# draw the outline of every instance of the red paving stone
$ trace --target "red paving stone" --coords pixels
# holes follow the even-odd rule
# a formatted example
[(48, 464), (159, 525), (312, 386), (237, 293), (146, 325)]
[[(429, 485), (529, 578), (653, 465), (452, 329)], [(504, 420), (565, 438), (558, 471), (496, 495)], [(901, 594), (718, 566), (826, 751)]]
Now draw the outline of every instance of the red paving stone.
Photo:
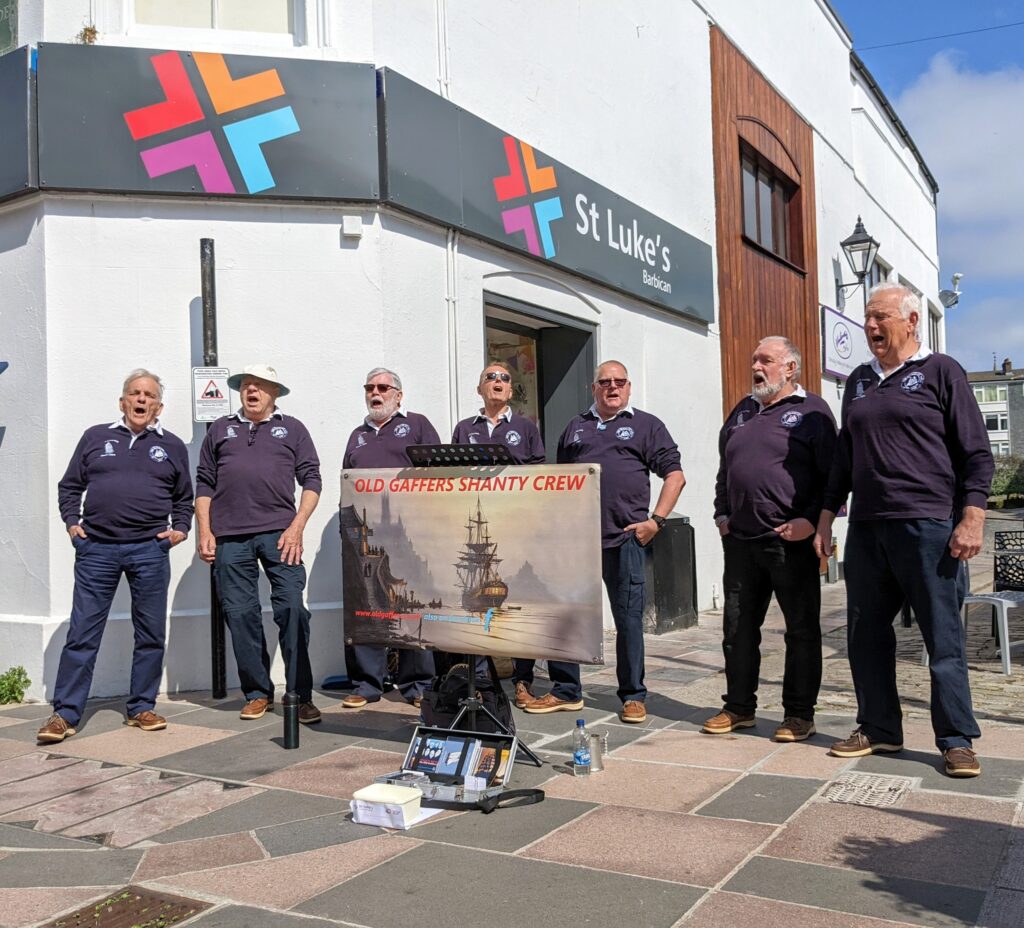
[[(696, 766), (745, 770), (781, 747), (767, 738), (753, 735), (709, 735), (698, 732), (670, 730), (655, 733), (621, 749), (616, 756), (622, 759), (649, 761)], [(761, 726), (767, 734), (773, 723), (762, 721)]]
[[(372, 783), (376, 776), (396, 770), (401, 766), (402, 754), (378, 750), (350, 747), (337, 750), (311, 760), (302, 762), (253, 780), (254, 784), (280, 787), (337, 798), (351, 798), (354, 792)], [(395, 747), (404, 753), (405, 745)]]
[(61, 745), (61, 752), (85, 758), (102, 759), (112, 763), (143, 764), (154, 759), (231, 737), (235, 732), (192, 725), (174, 725), (169, 723), (168, 728), (153, 732), (144, 732), (139, 729), (126, 726), (112, 731), (73, 740)]
[(1006, 842), (1011, 835), (1016, 804), (953, 794), (916, 792), (908, 794), (901, 807), (884, 809), (818, 801), (803, 809), (763, 853), (767, 856), (874, 872), (881, 874), (985, 889), (991, 885)]
[(157, 881), (161, 885), (183, 893), (198, 892), (244, 904), (285, 909), (292, 907), (364, 871), (422, 844), (419, 840), (391, 835), (384, 835), (282, 857), (196, 873), (165, 877)]
[(119, 887), (115, 885), (105, 886), (101, 885), (77, 888), (13, 889), (0, 889), (0, 923), (7, 928), (25, 928), (63, 913), (75, 910), (91, 900), (100, 900)]
[(735, 780), (737, 775), (734, 771), (704, 770), (681, 771), (677, 766), (626, 761), (615, 758), (607, 758), (604, 772), (581, 779), (569, 776), (560, 776), (543, 784), (546, 796), (646, 809), (676, 812), (687, 812)]
[(780, 902), (761, 898), (730, 893), (717, 893), (708, 897), (680, 924), (680, 928), (747, 928), (752, 925), (758, 928), (885, 928), (889, 926), (904, 926), (908, 923), (851, 915), (843, 913)]
[(51, 772), (78, 762), (73, 758), (53, 756), (33, 748), (33, 752), (24, 754), (0, 762), (0, 786)]
[(27, 742), (22, 740), (17, 740), (0, 737), (0, 761), (31, 753), (37, 750), (36, 744)]
[(250, 833), (240, 833), (158, 846), (147, 850), (133, 877), (132, 882), (150, 881), (181, 873), (201, 871), (248, 862), (267, 859), (268, 854)]
[(702, 886), (712, 886), (719, 882), (774, 831), (772, 826), (689, 815), (605, 806), (591, 812), (523, 851), (520, 856)]
[(108, 767), (96, 761), (84, 761), (68, 765), (49, 773), (5, 784), (0, 795), (0, 814), (5, 814), (89, 787), (126, 775), (132, 769), (127, 767)]

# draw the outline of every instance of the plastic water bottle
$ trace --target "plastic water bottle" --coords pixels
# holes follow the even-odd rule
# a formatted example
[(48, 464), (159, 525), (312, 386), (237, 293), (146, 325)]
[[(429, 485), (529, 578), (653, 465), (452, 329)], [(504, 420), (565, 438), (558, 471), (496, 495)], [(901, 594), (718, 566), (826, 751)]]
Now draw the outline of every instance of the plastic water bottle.
[(591, 772), (590, 736), (585, 727), (585, 719), (578, 719), (573, 734), (573, 771), (575, 776), (589, 776)]

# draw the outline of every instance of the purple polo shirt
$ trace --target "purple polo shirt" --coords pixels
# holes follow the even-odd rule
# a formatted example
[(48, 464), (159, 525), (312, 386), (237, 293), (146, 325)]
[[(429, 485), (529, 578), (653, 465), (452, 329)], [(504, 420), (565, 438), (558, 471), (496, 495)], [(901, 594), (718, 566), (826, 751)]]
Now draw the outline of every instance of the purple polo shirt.
[(322, 487), (318, 457), (308, 430), (299, 420), (275, 410), (270, 418), (260, 423), (251, 423), (238, 413), (218, 419), (213, 423), (203, 443), (196, 475), (197, 497), (211, 497), (211, 530), (216, 537), (284, 530), (295, 517), (295, 485), (320, 494)]
[(741, 400), (728, 416), (719, 435), (720, 464), (716, 484), (715, 517), (728, 516), (729, 533), (742, 540), (776, 537), (773, 529), (795, 518), (803, 518), (816, 526), (833, 458), (836, 440), (836, 425), (828, 405), (818, 396), (800, 389), (770, 406), (763, 406), (752, 395)]
[(560, 438), (557, 451), (557, 463), (597, 463), (601, 465), (602, 548), (613, 548), (625, 543), (630, 536), (623, 532), (624, 526), (644, 521), (649, 517), (650, 495), (649, 475), (652, 471), (663, 479), (670, 473), (682, 470), (678, 448), (662, 421), (653, 415), (631, 407), (618, 413), (614, 419), (602, 423), (592, 406), (588, 411), (572, 419)]
[(950, 519), (966, 504), (985, 509), (995, 467), (984, 422), (962, 366), (948, 356), (923, 350), (882, 380), (877, 362), (857, 367), (847, 381), (842, 404), (842, 425), (824, 502), (824, 508), (836, 513), (852, 489), (850, 521), (902, 518)]
[(351, 432), (343, 460), (343, 468), (400, 468), (412, 466), (405, 452), (406, 446), (422, 444), (440, 444), (440, 439), (435, 429), (425, 416), (399, 409), (383, 426), (376, 428), (366, 421)]
[(482, 444), (489, 443), (506, 445), (513, 460), (518, 464), (537, 464), (544, 463), (546, 459), (543, 443), (538, 427), (530, 420), (513, 412), (507, 407), (490, 433), (487, 417), (482, 413), (460, 421), (453, 431), (452, 442), (458, 444)]
[(189, 533), (193, 515), (193, 493), (187, 449), (181, 439), (157, 425), (134, 436), (121, 419), (118, 423), (97, 425), (85, 430), (58, 486), (59, 511), (66, 526), (81, 524), (87, 535), (97, 541), (123, 543), (148, 541), (169, 527)]

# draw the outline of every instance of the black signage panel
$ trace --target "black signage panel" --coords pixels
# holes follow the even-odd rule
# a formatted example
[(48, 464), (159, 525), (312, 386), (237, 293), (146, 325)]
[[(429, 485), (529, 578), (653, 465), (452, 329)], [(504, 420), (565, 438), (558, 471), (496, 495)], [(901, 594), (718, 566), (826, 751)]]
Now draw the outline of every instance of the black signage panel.
[(533, 148), (530, 144), (468, 113), (388, 68), (383, 71), (385, 199), (394, 205), (460, 227), (469, 232), (687, 316), (708, 322), (714, 321), (712, 247)]
[(38, 49), (39, 175), (40, 187), (104, 191), (373, 200), (380, 197), (374, 66), (370, 65), (209, 53), (52, 44), (42, 44)]
[(0, 57), (0, 199), (25, 193), (35, 187), (35, 162), (33, 150), (34, 135), (31, 130), (31, 89), (30, 52), (28, 48), (23, 47)]

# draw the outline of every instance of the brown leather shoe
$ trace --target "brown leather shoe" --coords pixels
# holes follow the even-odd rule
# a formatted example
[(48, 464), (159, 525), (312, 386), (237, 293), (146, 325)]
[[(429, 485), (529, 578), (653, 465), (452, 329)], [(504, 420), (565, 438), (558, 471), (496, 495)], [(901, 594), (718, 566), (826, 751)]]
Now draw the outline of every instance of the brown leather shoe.
[(965, 747), (956, 747), (948, 749), (944, 752), (945, 772), (949, 777), (960, 778), (975, 777), (981, 774), (981, 767), (973, 750)]
[(313, 724), (321, 722), (322, 718), (320, 710), (311, 702), (307, 702), (300, 704), (298, 711), (298, 721), (302, 724)]
[(832, 756), (847, 757), (857, 757), (866, 756), (876, 753), (896, 753), (903, 749), (902, 743), (899, 744), (873, 741), (858, 728), (845, 740), (833, 744), (829, 752)]
[(738, 729), (748, 728), (756, 726), (756, 715), (740, 715), (724, 709), (720, 713), (707, 720), (703, 725), (702, 729), (705, 733), (718, 734), (728, 733)]
[(641, 723), (646, 721), (647, 715), (646, 709), (644, 703), (638, 700), (630, 700), (625, 702), (620, 713), (620, 718), (623, 723)]
[(558, 699), (553, 693), (549, 693), (544, 696), (530, 702), (523, 708), (527, 713), (536, 714), (545, 714), (560, 711), (575, 711), (583, 709), (584, 703), (582, 699), (575, 701)]
[(269, 698), (260, 697), (248, 701), (240, 712), (240, 718), (244, 720), (255, 720), (261, 718), (265, 713), (274, 709), (274, 704)]
[(155, 731), (165, 729), (167, 724), (166, 719), (150, 710), (145, 710), (132, 716), (127, 717), (124, 724), (133, 727), (137, 727), (144, 731)]
[(816, 732), (813, 721), (794, 717), (786, 717), (774, 733), (773, 740), (780, 742), (796, 742), (806, 740)]
[(413, 707), (417, 709), (421, 708), (423, 696), (414, 696), (409, 702)]
[(40, 729), (37, 733), (37, 740), (41, 742), (50, 743), (57, 743), (62, 742), (65, 738), (70, 737), (76, 734), (76, 729), (68, 724), (59, 714), (54, 713)]
[(517, 709), (525, 709), (527, 705), (535, 699), (534, 695), (531, 690), (529, 684), (523, 681), (516, 681), (514, 689), (514, 704)]
[(361, 695), (353, 693), (347, 696), (342, 700), (341, 705), (344, 708), (356, 709), (361, 708), (367, 705), (369, 701), (367, 698)]

